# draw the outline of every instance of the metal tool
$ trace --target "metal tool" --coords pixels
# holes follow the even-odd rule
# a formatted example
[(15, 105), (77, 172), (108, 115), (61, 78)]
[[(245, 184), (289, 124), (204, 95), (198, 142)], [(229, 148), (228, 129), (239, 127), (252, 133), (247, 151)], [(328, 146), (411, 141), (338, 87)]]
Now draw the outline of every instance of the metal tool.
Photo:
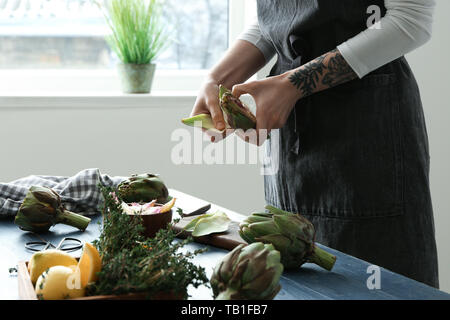
[(211, 204), (209, 204), (196, 210), (190, 213), (185, 214), (181, 214), (182, 218), (197, 216), (204, 214), (210, 210), (211, 208)]
[(43, 251), (54, 248), (54, 249), (69, 252), (77, 251), (83, 247), (83, 244), (81, 240), (74, 238), (66, 237), (61, 240), (57, 246), (54, 245), (50, 242), (44, 239), (35, 233), (34, 236), (40, 239), (42, 241), (32, 241), (25, 244), (26, 249), (34, 252), (38, 252)]

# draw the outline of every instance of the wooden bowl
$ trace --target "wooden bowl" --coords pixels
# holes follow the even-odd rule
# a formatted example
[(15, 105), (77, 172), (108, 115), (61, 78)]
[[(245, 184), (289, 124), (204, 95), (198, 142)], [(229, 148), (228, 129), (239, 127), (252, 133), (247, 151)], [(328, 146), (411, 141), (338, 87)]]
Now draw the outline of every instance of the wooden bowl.
[(166, 213), (159, 213), (155, 214), (143, 215), (139, 216), (142, 218), (144, 229), (145, 227), (144, 235), (149, 238), (151, 238), (155, 237), (158, 231), (162, 229), (166, 229), (168, 226), (172, 221), (173, 216), (173, 212), (172, 210)]

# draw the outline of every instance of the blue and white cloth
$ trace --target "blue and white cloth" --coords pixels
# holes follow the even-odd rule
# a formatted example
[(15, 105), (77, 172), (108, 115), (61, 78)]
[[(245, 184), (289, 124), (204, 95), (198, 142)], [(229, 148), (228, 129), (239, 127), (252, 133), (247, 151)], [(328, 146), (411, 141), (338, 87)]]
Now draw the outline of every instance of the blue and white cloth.
[(34, 175), (16, 180), (8, 183), (0, 183), (0, 217), (15, 216), (17, 213), (22, 202), (29, 190), (33, 186), (41, 186), (51, 188), (61, 196), (62, 203), (67, 210), (87, 216), (91, 216), (99, 213), (98, 209), (104, 199), (98, 186), (100, 184), (109, 187), (115, 187), (127, 178), (121, 177), (111, 177), (101, 174), (99, 169), (86, 169), (71, 177), (51, 176), (44, 176)]

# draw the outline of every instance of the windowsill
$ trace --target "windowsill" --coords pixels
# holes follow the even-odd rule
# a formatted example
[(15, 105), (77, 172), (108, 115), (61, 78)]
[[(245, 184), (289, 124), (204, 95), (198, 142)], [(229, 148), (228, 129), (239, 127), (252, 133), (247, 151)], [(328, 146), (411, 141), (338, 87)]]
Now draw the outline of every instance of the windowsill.
[(75, 93), (71, 92), (58, 92), (54, 93), (36, 92), (29, 92), (18, 94), (9, 94), (4, 92), (0, 92), (0, 109), (9, 108), (31, 108), (35, 109), (50, 108), (74, 108), (78, 109), (109, 108), (152, 108), (181, 107), (192, 106), (195, 101), (197, 92), (191, 91), (156, 91), (151, 94), (128, 94), (105, 92), (104, 93), (80, 92)]
[(195, 101), (195, 97), (207, 71), (203, 70), (157, 70), (153, 82), (152, 94), (123, 94), (121, 89), (120, 80), (116, 70), (0, 70), (0, 109), (11, 108), (45, 109), (52, 108), (72, 108), (81, 109), (104, 108), (156, 108), (192, 106)]

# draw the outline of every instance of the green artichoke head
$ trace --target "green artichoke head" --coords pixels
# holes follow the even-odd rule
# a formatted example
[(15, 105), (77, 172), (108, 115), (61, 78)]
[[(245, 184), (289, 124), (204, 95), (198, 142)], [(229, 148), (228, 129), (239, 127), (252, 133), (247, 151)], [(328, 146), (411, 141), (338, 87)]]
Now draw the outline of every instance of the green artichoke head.
[(169, 199), (169, 193), (167, 188), (164, 183), (157, 175), (149, 174), (143, 174), (139, 175), (134, 175), (125, 181), (122, 182), (118, 187), (118, 192), (123, 201), (127, 203), (148, 203), (157, 200), (161, 204), (165, 204)]
[(256, 129), (256, 118), (247, 106), (239, 99), (234, 96), (233, 95), (230, 90), (221, 85), (219, 88), (219, 96), (220, 106), (223, 111), (225, 120), (230, 128), (235, 129), (241, 129), (245, 131), (252, 129)]
[(275, 249), (273, 245), (265, 244), (259, 242), (248, 245), (240, 245), (224, 257), (217, 265), (210, 280), (215, 299), (220, 300), (269, 300), (274, 298), (278, 293), (281, 288), (279, 283), (283, 270), (283, 266), (280, 261), (280, 253)]
[(44, 232), (49, 230), (49, 228), (57, 223), (57, 215), (63, 210), (60, 197), (56, 192), (48, 188), (39, 186), (35, 186), (30, 188), (30, 189), (22, 203), (16, 216), (15, 222), (22, 230), (27, 231)]
[(239, 233), (244, 240), (249, 243), (260, 242), (272, 244), (281, 254), (281, 261), (286, 269), (298, 268), (306, 262), (313, 251), (314, 245), (315, 230), (313, 225), (307, 220), (299, 215), (290, 213), (258, 213), (253, 214), (240, 224), (240, 229)]
[(48, 231), (53, 226), (59, 223), (72, 226), (84, 231), (90, 223), (91, 219), (65, 210), (60, 197), (55, 191), (49, 188), (38, 186), (32, 186), (23, 201), (15, 218), (15, 223), (21, 230), (39, 233)]
[(326, 269), (331, 271), (336, 261), (336, 257), (315, 245), (315, 229), (312, 223), (304, 217), (299, 214), (290, 213), (271, 206), (267, 206), (269, 213), (254, 213), (241, 223), (239, 232), (242, 239), (248, 243), (261, 242), (268, 244), (272, 244), (281, 254), (281, 261), (286, 269), (300, 268), (305, 262), (312, 262)]

